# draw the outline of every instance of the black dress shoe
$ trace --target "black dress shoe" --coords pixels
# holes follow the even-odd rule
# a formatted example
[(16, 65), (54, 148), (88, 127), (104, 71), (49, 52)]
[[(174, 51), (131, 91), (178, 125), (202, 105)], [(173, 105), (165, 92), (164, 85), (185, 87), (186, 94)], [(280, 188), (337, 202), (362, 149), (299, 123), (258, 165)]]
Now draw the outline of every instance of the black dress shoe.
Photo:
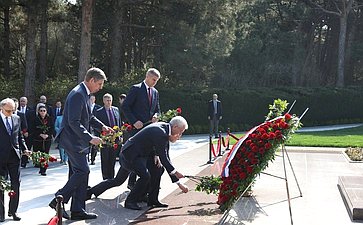
[(71, 215), (71, 219), (74, 220), (80, 220), (95, 219), (97, 218), (97, 214), (84, 212), (72, 212)]
[(131, 209), (134, 210), (141, 210), (141, 206), (140, 208), (137, 203), (133, 202), (125, 202), (125, 208)]
[(154, 208), (164, 208), (168, 207), (168, 204), (162, 203), (158, 201), (154, 202), (148, 202), (147, 205)]
[(8, 213), (9, 216), (12, 216), (14, 221), (19, 221), (22, 219), (16, 214), (18, 213)]
[(5, 217), (3, 214), (1, 217), (0, 215), (0, 222), (4, 222), (5, 220), (4, 216)]
[[(70, 219), (70, 217), (68, 213), (66, 211), (64, 207), (64, 203), (62, 203), (62, 217), (65, 219)], [(57, 202), (55, 197), (49, 204), (49, 205), (52, 209), (56, 210), (56, 206)]]

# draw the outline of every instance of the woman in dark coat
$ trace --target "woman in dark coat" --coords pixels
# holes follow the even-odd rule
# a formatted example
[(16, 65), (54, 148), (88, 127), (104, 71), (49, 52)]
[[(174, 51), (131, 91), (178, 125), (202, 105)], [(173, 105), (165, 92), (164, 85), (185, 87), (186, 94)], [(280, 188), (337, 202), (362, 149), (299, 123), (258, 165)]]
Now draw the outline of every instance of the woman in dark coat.
[[(37, 106), (37, 115), (35, 118), (33, 130), (33, 152), (39, 152), (37, 151), (43, 152), (49, 154), (50, 149), (52, 141), (52, 135), (54, 132), (54, 122), (53, 118), (51, 118), (47, 112), (47, 109), (45, 105), (41, 103), (40, 102)], [(36, 166), (40, 166), (40, 170), (39, 173), (44, 176), (46, 175), (46, 170), (49, 164), (45, 163), (40, 163), (40, 165), (36, 165)]]

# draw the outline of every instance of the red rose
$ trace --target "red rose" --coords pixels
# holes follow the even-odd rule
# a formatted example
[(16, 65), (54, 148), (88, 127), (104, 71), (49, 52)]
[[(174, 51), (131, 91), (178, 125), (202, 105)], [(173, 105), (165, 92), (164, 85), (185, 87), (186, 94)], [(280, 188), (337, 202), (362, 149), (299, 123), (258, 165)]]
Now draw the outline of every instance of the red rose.
[(115, 151), (118, 147), (118, 144), (114, 144), (113, 147)]
[(53, 156), (50, 156), (49, 161), (52, 162), (56, 162), (57, 160), (57, 158)]
[(253, 171), (253, 167), (252, 166), (248, 166), (246, 169), (249, 174), (251, 174)]
[(46, 159), (43, 157), (42, 157), (38, 160), (41, 162), (46, 162)]
[(127, 131), (131, 131), (133, 127), (131, 126), (133, 125), (128, 125), (127, 127)]
[(180, 115), (182, 112), (182, 110), (179, 106), (176, 110), (178, 115)]
[(48, 163), (45, 163), (43, 167), (45, 169), (47, 169), (49, 167)]
[(8, 192), (8, 196), (11, 198), (14, 198), (16, 196), (16, 192), (12, 190)]
[(271, 140), (275, 138), (276, 137), (275, 133), (271, 132), (270, 134), (269, 132), (269, 139)]
[(271, 143), (267, 142), (264, 147), (266, 148), (264, 149), (268, 149), (267, 150), (271, 148), (272, 147)]
[(287, 113), (284, 115), (286, 121), (292, 120), (291, 119), (291, 115)]
[(246, 178), (246, 176), (247, 178), (246, 173), (242, 172), (240, 173), (239, 174), (239, 178), (242, 180)]

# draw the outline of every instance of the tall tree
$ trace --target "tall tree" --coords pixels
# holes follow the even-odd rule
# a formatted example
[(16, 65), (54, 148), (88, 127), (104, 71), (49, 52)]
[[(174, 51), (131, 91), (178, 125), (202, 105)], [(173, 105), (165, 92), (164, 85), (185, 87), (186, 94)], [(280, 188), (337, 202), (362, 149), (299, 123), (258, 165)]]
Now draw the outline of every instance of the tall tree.
[(4, 46), (3, 53), (4, 51), (3, 57), (4, 71), (4, 77), (6, 78), (10, 78), (10, 52), (11, 54), (10, 45), (10, 10), (11, 0), (5, 0), (7, 1), (3, 1), (3, 5), (2, 7), (4, 15), (3, 20), (4, 31), (3, 36), (3, 42)]
[(330, 0), (330, 4), (334, 6), (335, 10), (333, 9), (327, 8), (317, 3), (310, 0), (307, 0), (308, 4), (312, 5), (322, 11), (329, 14), (334, 15), (339, 17), (340, 25), (339, 35), (338, 54), (338, 65), (337, 72), (336, 87), (344, 87), (345, 83), (344, 82), (345, 78), (344, 73), (345, 59), (346, 43), (347, 35), (348, 17), (353, 8), (357, 8), (363, 6), (363, 5), (359, 4), (357, 0)]
[(91, 47), (91, 37), (92, 23), (92, 19), (94, 0), (83, 0), (82, 3), (82, 24), (81, 39), (81, 43), (79, 59), (78, 80), (79, 82), (83, 80), (86, 72), (90, 65)]
[(50, 0), (43, 0), (40, 5), (40, 9), (41, 13), (40, 14), (40, 42), (39, 63), (39, 67), (40, 83), (44, 83), (47, 77), (47, 63), (48, 43), (48, 1)]
[(27, 24), (26, 49), (26, 60), (25, 58), (26, 66), (25, 77), (24, 94), (28, 97), (30, 102), (33, 103), (35, 100), (35, 89), (36, 67), (36, 43), (37, 25), (37, 21), (38, 7), (39, 1), (35, 0), (29, 1), (23, 1), (23, 5), (27, 13)]

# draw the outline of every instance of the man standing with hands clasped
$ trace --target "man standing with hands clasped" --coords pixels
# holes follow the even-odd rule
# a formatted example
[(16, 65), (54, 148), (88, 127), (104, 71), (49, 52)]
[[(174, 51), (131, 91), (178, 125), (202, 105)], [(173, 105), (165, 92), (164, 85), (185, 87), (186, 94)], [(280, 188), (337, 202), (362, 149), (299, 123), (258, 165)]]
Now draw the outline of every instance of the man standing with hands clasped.
[[(90, 171), (87, 160), (87, 154), (89, 153), (90, 145), (99, 145), (102, 141), (102, 139), (90, 133), (90, 126), (109, 132), (113, 132), (112, 128), (106, 126), (91, 113), (90, 103), (89, 98), (90, 94), (98, 92), (103, 86), (105, 80), (107, 80), (106, 76), (102, 70), (98, 68), (90, 68), (86, 73), (84, 81), (71, 90), (67, 97), (64, 108), (63, 114), (63, 118), (60, 130), (56, 138), (59, 139), (59, 146), (65, 149), (69, 157), (70, 175), (68, 180), (64, 187), (58, 190), (54, 196), (62, 195), (66, 204), (72, 196), (71, 211), (71, 218), (66, 212), (63, 207), (63, 217), (67, 219), (77, 220), (96, 219), (98, 215), (86, 212), (85, 207), (85, 201), (87, 190), (89, 175)], [(48, 205), (55, 210), (56, 207), (56, 197)]]
[[(158, 121), (158, 116), (160, 113), (159, 94), (155, 86), (160, 78), (161, 76), (159, 71), (154, 68), (150, 68), (146, 73), (144, 81), (138, 84), (133, 85), (130, 90), (125, 99), (121, 107), (125, 116), (129, 123), (133, 125), (134, 129), (129, 132), (130, 137), (131, 137), (141, 130), (144, 126)], [(136, 180), (136, 175), (132, 172), (129, 177), (128, 186), (129, 189), (132, 189), (135, 184)]]
[(219, 120), (223, 119), (222, 118), (222, 108), (221, 103), (218, 99), (218, 95), (217, 94), (213, 94), (213, 99), (209, 101), (208, 106), (208, 118), (210, 121), (210, 136), (212, 136), (214, 132), (215, 138), (218, 138), (218, 130)]

